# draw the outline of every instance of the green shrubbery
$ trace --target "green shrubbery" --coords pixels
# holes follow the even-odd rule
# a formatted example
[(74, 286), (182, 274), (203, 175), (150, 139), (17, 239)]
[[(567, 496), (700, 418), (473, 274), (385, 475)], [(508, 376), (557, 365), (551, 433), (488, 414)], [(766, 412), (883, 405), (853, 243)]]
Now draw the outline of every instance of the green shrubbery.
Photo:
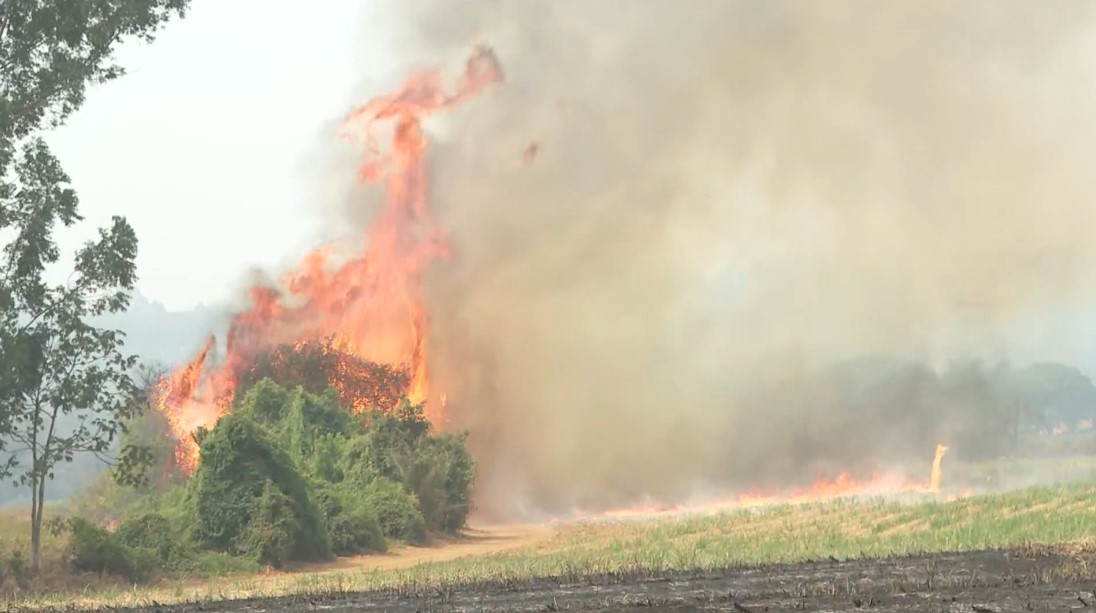
[(385, 536), (411, 542), (419, 542), (425, 537), (426, 525), (416, 497), (408, 492), (403, 486), (384, 477), (376, 477), (366, 487), (364, 493), (365, 506), (374, 513)]
[(67, 527), (70, 534), (69, 546), (73, 569), (78, 571), (119, 575), (134, 581), (142, 581), (162, 572), (219, 575), (231, 572), (255, 570), (260, 567), (252, 561), (200, 549), (162, 515), (148, 513), (121, 523), (113, 533), (79, 518), (69, 520)]
[(324, 519), (314, 502), (311, 488), (293, 460), (262, 425), (251, 418), (247, 410), (225, 416), (202, 442), (202, 461), (189, 486), (190, 490), (184, 504), (193, 505), (191, 535), (195, 542), (207, 549), (250, 557), (261, 563), (279, 567), (291, 560), (314, 560), (331, 557), (332, 550)]
[(215, 572), (259, 564), (278, 568), (292, 562), (327, 559), (333, 556), (386, 551), (389, 539), (420, 543), (431, 533), (455, 531), (465, 526), (476, 465), (459, 436), (433, 434), (420, 408), (404, 402), (393, 413), (348, 411), (342, 398), (329, 388), (314, 393), (297, 381), (292, 389), (261, 378), (239, 398), (232, 411), (211, 430), (199, 434), (201, 461), (196, 473), (185, 483), (162, 482), (136, 502), (127, 494), (126, 519), (111, 533), (80, 521), (72, 525), (73, 558), (81, 570), (115, 573), (140, 580), (156, 569), (172, 572)]
[(70, 525), (71, 536), (70, 541), (73, 557), (73, 565), (76, 570), (88, 572), (118, 574), (132, 580), (139, 581), (147, 579), (158, 566), (155, 553), (147, 549), (129, 546), (116, 536), (81, 519), (73, 519)]

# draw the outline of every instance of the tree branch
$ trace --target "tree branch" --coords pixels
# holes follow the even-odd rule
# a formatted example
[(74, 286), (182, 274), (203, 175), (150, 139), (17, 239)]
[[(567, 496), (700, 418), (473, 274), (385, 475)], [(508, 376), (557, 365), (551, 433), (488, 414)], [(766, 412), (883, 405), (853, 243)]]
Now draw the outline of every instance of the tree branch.
[[(42, 33), (35, 41), (18, 50), (14, 50), (10, 53), (7, 61), (0, 64), (0, 69), (6, 72), (10, 70), (19, 57), (25, 55), (29, 57), (38, 51), (42, 44), (46, 42), (47, 38), (46, 34)], [(3, 28), (7, 28), (6, 22)]]
[(115, 461), (104, 457), (100, 451), (94, 450), (87, 450), (97, 459), (102, 463), (107, 466), (114, 466)]
[(10, 8), (10, 4), (0, 2), (0, 44), (2, 44), (4, 38), (7, 34), (10, 22), (10, 15), (8, 11)]
[[(100, 64), (110, 57), (113, 47), (121, 40), (121, 32), (115, 32), (101, 49), (92, 49), (85, 58), (81, 58), (81, 63), (85, 73), (81, 75), (81, 87), (99, 70)], [(8, 113), (9, 122), (13, 125), (19, 122), (15, 118), (21, 118), (37, 109), (47, 110), (49, 100), (66, 88), (64, 80), (56, 82), (53, 87), (44, 89), (39, 95), (21, 108)], [(43, 41), (39, 40), (29, 47), (29, 51), (33, 52)], [(10, 63), (0, 66), (2, 72), (7, 72), (10, 68)]]

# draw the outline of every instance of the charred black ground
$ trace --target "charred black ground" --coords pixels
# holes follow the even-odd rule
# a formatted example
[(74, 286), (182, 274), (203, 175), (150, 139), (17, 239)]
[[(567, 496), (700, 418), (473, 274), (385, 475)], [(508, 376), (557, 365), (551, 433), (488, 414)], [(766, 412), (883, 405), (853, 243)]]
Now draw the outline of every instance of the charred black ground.
[(590, 611), (657, 608), (671, 610), (710, 610), (748, 612), (862, 610), (879, 612), (948, 611), (1003, 612), (1007, 611), (1084, 610), (1096, 606), (1096, 578), (1089, 566), (1096, 560), (1093, 552), (1041, 548), (1035, 549), (957, 553), (870, 560), (820, 560), (796, 564), (722, 569), (717, 571), (658, 574), (635, 572), (591, 576), (581, 575), (505, 583), (487, 582), (440, 588), (411, 586), (385, 592), (300, 595), (286, 598), (213, 603), (194, 603), (169, 607), (156, 606), (114, 611), (158, 611), (162, 613), (323, 610), (336, 612), (365, 610), (402, 611)]

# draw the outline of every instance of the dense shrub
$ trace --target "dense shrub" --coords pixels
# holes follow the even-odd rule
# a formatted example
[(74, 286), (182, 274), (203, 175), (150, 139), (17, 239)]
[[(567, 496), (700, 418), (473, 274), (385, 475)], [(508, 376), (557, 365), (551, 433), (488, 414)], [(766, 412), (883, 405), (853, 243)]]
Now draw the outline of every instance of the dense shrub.
[(5, 580), (9, 577), (15, 582), (18, 587), (24, 590), (30, 578), (29, 563), (26, 559), (21, 549), (15, 549), (10, 555), (4, 556), (0, 556), (0, 586), (2, 586)]
[(317, 489), (317, 500), (325, 515), (334, 552), (338, 555), (352, 555), (373, 551), (382, 552), (387, 550), (387, 544), (377, 518), (364, 502), (359, 495), (345, 495), (333, 485), (325, 484)]
[[(283, 347), (262, 357), (240, 380), (233, 409), (212, 428), (193, 433), (202, 451), (198, 469), (187, 482), (162, 480), (128, 497), (111, 492), (94, 501), (101, 519), (127, 517), (109, 543), (90, 540), (84, 560), (86, 567), (127, 569), (127, 560), (151, 553), (162, 569), (174, 572), (225, 572), (264, 565), (279, 567), (292, 562), (386, 550), (386, 537), (419, 543), (432, 531), (456, 531), (465, 525), (476, 464), (464, 447), (464, 437), (433, 434), (420, 406), (398, 399), (406, 390), (406, 373), (340, 355), (330, 342), (297, 348)], [(154, 439), (164, 428), (151, 426), (137, 430)], [(115, 552), (118, 563), (104, 562), (115, 545), (126, 548)], [(331, 390), (333, 380), (349, 397)]]
[(305, 465), (314, 455), (318, 441), (325, 439), (332, 433), (346, 434), (358, 429), (350, 421), (354, 420), (360, 422), (361, 418), (353, 415), (339, 407), (337, 394), (330, 390), (322, 395), (311, 394), (299, 387), (290, 395), (282, 419), (272, 427), (279, 442), (299, 465)]
[[(331, 545), (324, 519), (312, 500), (309, 486), (288, 454), (276, 446), (269, 433), (242, 412), (224, 417), (204, 440), (201, 447), (202, 461), (192, 480), (189, 502), (194, 508), (193, 535), (197, 543), (211, 549), (276, 561), (283, 558), (282, 548), (289, 549), (285, 559), (311, 560), (331, 557)], [(287, 529), (288, 535), (275, 533)]]
[(278, 568), (283, 567), (294, 555), (302, 529), (292, 501), (271, 482), (267, 480), (260, 497), (246, 527), (234, 544), (235, 550), (245, 554), (262, 564)]
[(70, 524), (70, 546), (74, 568), (80, 571), (121, 575), (135, 581), (147, 580), (154, 574), (159, 565), (155, 553), (149, 550), (130, 547), (114, 535), (82, 519), (73, 519)]
[(475, 476), (475, 460), (465, 448), (465, 437), (452, 435), (428, 436), (426, 423), (419, 407), (405, 406), (402, 412), (392, 415), (376, 415), (364, 436), (355, 437), (347, 444), (340, 473), (348, 481), (363, 489), (379, 478), (400, 484), (418, 501), (427, 530), (451, 532), (463, 528), (471, 509), (471, 492)]
[(269, 379), (263, 379), (248, 390), (242, 402), (237, 405), (236, 413), (244, 413), (264, 426), (271, 427), (281, 422), (289, 403), (289, 392)]
[(427, 525), (430, 529), (451, 532), (463, 528), (472, 509), (471, 491), (475, 475), (475, 460), (466, 449), (463, 436), (444, 435), (436, 438), (422, 438), (416, 447), (414, 464), (405, 481), (410, 491), (415, 493)]
[(425, 523), (417, 501), (414, 496), (406, 491), (400, 484), (383, 477), (375, 478), (363, 492), (366, 505), (375, 515), (385, 536), (409, 542), (419, 543), (424, 539), (426, 531)]
[(168, 521), (165, 517), (156, 513), (147, 513), (119, 524), (113, 534), (113, 538), (132, 548), (139, 548), (148, 550), (154, 553), (161, 562), (161, 567), (168, 567), (173, 560), (178, 557), (180, 546), (178, 535), (174, 534)]
[[(155, 510), (157, 519), (147, 516), (133, 529), (145, 536), (131, 543), (157, 551), (167, 569), (188, 564), (202, 549), (224, 552), (277, 568), (295, 560), (308, 560), (386, 550), (385, 538), (421, 543), (430, 531), (453, 531), (465, 526), (476, 464), (465, 448), (463, 436), (431, 435), (421, 408), (404, 402), (391, 413), (354, 414), (339, 405), (339, 397), (332, 392), (315, 395), (299, 387), (289, 392), (269, 380), (261, 380), (248, 390), (240, 404), (201, 439), (201, 464), (184, 492), (165, 492)], [(175, 554), (164, 542), (163, 529), (172, 524), (188, 527), (186, 534), (196, 547), (184, 555)]]

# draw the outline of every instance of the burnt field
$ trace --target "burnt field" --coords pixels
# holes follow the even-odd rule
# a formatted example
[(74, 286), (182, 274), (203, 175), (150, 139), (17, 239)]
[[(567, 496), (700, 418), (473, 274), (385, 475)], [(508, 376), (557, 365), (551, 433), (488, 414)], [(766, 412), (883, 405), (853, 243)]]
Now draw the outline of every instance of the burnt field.
[(933, 494), (921, 500), (849, 499), (739, 509), (712, 514), (690, 514), (641, 518), (583, 520), (547, 525), (497, 527), (471, 530), (448, 542), (260, 573), (162, 576), (152, 583), (103, 585), (15, 595), (0, 610), (14, 611), (101, 610), (169, 613), (287, 611), (492, 611), (603, 610), (650, 607), (739, 611), (967, 611), (1096, 610), (1096, 539), (1096, 484), (1080, 483), (941, 500)]
[(1032, 611), (1096, 610), (1096, 574), (1093, 570), (1096, 552), (1079, 548), (1029, 548), (856, 560), (829, 559), (791, 564), (734, 568), (701, 572), (678, 572), (666, 574), (625, 573), (512, 581), (488, 581), (445, 588), (417, 588), (412, 585), (390, 590), (163, 606), (154, 605), (129, 611), (157, 610), (163, 613), (290, 611), (537, 611), (574, 610), (589, 611), (652, 608), (675, 610), (764, 611)]

